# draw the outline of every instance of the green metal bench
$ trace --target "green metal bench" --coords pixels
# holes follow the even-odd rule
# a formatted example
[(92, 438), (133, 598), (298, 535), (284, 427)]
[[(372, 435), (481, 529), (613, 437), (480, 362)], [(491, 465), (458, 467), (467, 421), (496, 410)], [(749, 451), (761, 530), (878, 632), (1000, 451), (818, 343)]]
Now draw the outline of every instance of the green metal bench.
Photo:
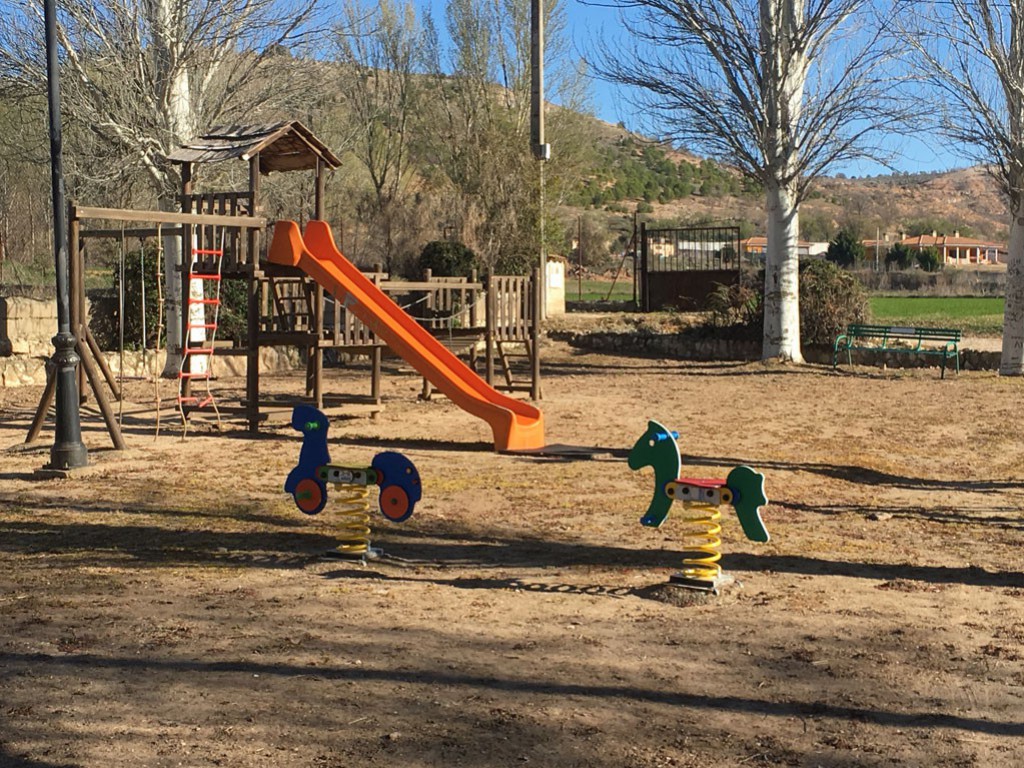
[(947, 360), (952, 359), (959, 374), (959, 345), (962, 334), (960, 329), (904, 327), (862, 324), (852, 324), (847, 327), (846, 333), (839, 335), (834, 344), (833, 369), (837, 369), (840, 352), (845, 350), (848, 364), (852, 364), (851, 350), (865, 350), (924, 355), (933, 355), (941, 357), (942, 372), (940, 377), (944, 378)]

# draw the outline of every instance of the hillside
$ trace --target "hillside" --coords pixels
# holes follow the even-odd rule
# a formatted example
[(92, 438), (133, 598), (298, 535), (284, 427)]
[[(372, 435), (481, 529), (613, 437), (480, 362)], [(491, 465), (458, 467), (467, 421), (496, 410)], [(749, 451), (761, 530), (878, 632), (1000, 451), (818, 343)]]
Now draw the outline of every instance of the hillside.
[[(758, 189), (733, 170), (596, 120), (594, 132), (599, 144), (597, 165), (575, 206), (619, 215), (638, 210), (649, 220), (684, 224), (701, 222), (738, 223), (745, 235), (764, 233), (764, 198)], [(842, 227), (851, 227), (863, 237), (872, 239), (876, 233), (931, 232), (964, 234), (1002, 242), (1007, 238), (1006, 206), (995, 182), (981, 166), (941, 173), (880, 176), (868, 178), (820, 178), (801, 208), (801, 235), (806, 240), (829, 240)]]
[(843, 215), (858, 217), (866, 223), (874, 222), (881, 231), (895, 233), (916, 224), (933, 223), (932, 228), (952, 233), (952, 229), (994, 240), (1006, 240), (1008, 230), (1006, 205), (996, 183), (982, 166), (935, 174), (896, 175), (866, 179), (822, 179), (818, 186), (820, 194), (806, 204), (804, 213), (825, 212), (841, 223)]

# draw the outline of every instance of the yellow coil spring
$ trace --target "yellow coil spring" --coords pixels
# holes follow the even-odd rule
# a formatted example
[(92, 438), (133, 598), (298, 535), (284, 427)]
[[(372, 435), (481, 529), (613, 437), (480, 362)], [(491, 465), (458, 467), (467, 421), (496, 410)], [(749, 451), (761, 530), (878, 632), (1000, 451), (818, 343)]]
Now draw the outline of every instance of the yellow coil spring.
[(696, 514), (683, 521), (685, 528), (683, 534), (684, 567), (682, 573), (686, 578), (713, 581), (720, 576), (721, 542), (721, 514), (717, 506), (700, 502), (683, 502), (683, 510), (692, 510)]
[(340, 553), (355, 557), (365, 556), (369, 551), (371, 530), (369, 526), (370, 517), (368, 496), (369, 488), (363, 485), (345, 484), (335, 484), (335, 490), (340, 494), (335, 503), (335, 511), (340, 515), (339, 530), (339, 543), (336, 549)]

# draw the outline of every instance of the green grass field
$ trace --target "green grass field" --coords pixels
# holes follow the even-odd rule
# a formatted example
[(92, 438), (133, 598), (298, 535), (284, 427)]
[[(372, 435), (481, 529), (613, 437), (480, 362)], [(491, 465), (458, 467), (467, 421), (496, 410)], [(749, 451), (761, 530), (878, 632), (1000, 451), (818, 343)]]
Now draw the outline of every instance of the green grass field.
[(879, 324), (957, 328), (970, 333), (999, 335), (1002, 331), (1004, 299), (998, 298), (949, 297), (870, 297), (871, 321)]
[[(958, 328), (967, 333), (982, 335), (1000, 335), (1002, 331), (1004, 300), (1000, 298), (952, 297), (887, 297), (875, 296), (870, 298), (871, 322), (892, 325)], [(575, 278), (568, 278), (566, 286), (566, 301), (596, 302), (605, 300), (611, 287), (611, 281), (582, 280), (582, 299), (580, 299), (580, 284)], [(628, 277), (617, 282), (611, 295), (610, 301), (621, 302), (632, 300), (632, 279)]]
[[(616, 282), (613, 290), (612, 281), (582, 280), (582, 295), (580, 281), (571, 276), (566, 278), (566, 300), (591, 302), (608, 300), (614, 302), (633, 301), (633, 279), (631, 275), (622, 275)], [(609, 290), (612, 291), (609, 299)]]

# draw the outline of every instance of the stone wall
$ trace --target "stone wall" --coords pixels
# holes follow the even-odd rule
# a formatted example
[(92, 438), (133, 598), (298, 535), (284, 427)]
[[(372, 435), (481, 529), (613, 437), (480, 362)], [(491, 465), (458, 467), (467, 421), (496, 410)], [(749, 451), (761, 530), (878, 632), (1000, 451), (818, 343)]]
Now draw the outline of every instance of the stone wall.
[(760, 358), (761, 345), (757, 343), (713, 338), (699, 338), (689, 334), (665, 334), (598, 332), (581, 333), (573, 332), (560, 332), (550, 334), (554, 338), (566, 341), (573, 347), (624, 355), (640, 355), (677, 359), (709, 361), (716, 360), (756, 360)]
[[(706, 337), (693, 334), (664, 334), (597, 332), (584, 333), (570, 332), (551, 333), (553, 338), (568, 342), (572, 347), (623, 355), (640, 355), (673, 359), (704, 361), (755, 361), (761, 358), (761, 342)], [(853, 351), (853, 361), (855, 365), (896, 368), (940, 367), (942, 359), (937, 356), (875, 351)], [(1000, 359), (999, 351), (960, 350), (960, 369), (965, 370), (998, 370)], [(833, 358), (833, 348), (828, 346), (805, 346), (803, 350), (806, 362), (831, 365)], [(954, 368), (953, 361), (947, 361), (947, 368)], [(840, 365), (845, 365), (845, 356), (841, 357)]]
[(0, 297), (0, 357), (15, 355), (47, 355), (52, 353), (52, 337), (57, 333), (57, 323), (56, 302), (17, 297)]
[[(45, 362), (53, 353), (52, 338), (57, 332), (56, 302), (17, 297), (0, 297), (0, 386), (7, 387), (44, 384), (46, 379)], [(130, 377), (150, 377), (158, 375), (163, 365), (164, 353), (127, 351), (124, 354), (124, 375)], [(265, 347), (260, 350), (260, 371), (265, 373), (295, 369), (300, 363), (299, 349), (290, 347)], [(246, 364), (245, 356), (217, 355), (215, 361), (214, 374), (222, 376), (244, 376)], [(112, 371), (118, 376), (122, 357), (115, 351), (104, 355)]]
[[(895, 368), (942, 367), (942, 358), (936, 355), (926, 355), (879, 351), (856, 350), (851, 353), (854, 365)], [(961, 370), (999, 370), (1001, 353), (997, 351), (963, 349), (959, 351), (959, 366)], [(832, 364), (833, 352), (831, 347), (817, 349), (815, 359), (808, 361)], [(955, 363), (949, 359), (946, 363), (946, 369), (955, 370)], [(846, 364), (846, 355), (841, 353), (839, 363), (840, 367)]]
[[(28, 386), (45, 384), (47, 356), (52, 353), (52, 346), (46, 355), (33, 356), (17, 355), (0, 359), (0, 387)], [(163, 366), (164, 352), (158, 355), (153, 352), (125, 351), (124, 356), (124, 376), (132, 378), (151, 378), (158, 375)], [(259, 366), (261, 373), (268, 373), (292, 370), (300, 366), (299, 349), (292, 347), (265, 347), (260, 350)], [(240, 377), (245, 375), (246, 360), (244, 356), (222, 356), (215, 356), (214, 375), (226, 377)], [(121, 358), (117, 352), (108, 352), (103, 355), (115, 376), (119, 375)]]

